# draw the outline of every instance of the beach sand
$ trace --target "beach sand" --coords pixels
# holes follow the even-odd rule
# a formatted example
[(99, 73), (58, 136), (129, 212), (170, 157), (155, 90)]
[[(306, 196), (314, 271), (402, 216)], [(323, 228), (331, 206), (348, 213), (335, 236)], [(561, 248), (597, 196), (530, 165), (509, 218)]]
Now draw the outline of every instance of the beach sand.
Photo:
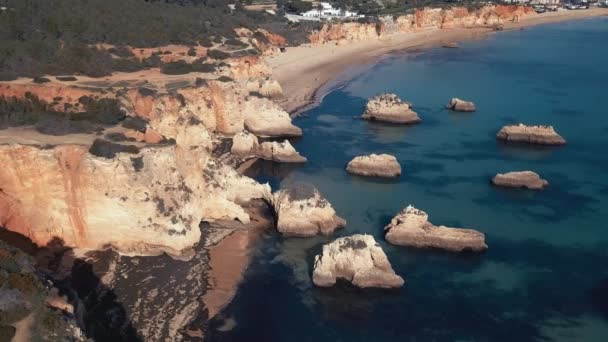
[[(368, 67), (382, 56), (395, 51), (410, 49), (418, 49), (457, 42), (470, 39), (479, 39), (494, 31), (490, 28), (456, 28), (452, 29), (435, 29), (412, 33), (398, 33), (381, 39), (354, 41), (346, 45), (338, 46), (332, 43), (322, 44), (308, 44), (296, 47), (289, 47), (285, 53), (268, 57), (266, 60), (273, 70), (273, 77), (282, 85), (285, 96), (285, 100), (281, 104), (283, 108), (292, 114), (296, 114), (315, 102), (320, 100), (317, 95), (323, 94), (334, 85), (340, 83), (339, 75), (345, 75)], [(507, 22), (504, 26), (505, 30), (522, 28), (534, 25), (608, 15), (608, 9), (596, 8), (594, 9), (552, 12), (523, 18), (518, 22)]]

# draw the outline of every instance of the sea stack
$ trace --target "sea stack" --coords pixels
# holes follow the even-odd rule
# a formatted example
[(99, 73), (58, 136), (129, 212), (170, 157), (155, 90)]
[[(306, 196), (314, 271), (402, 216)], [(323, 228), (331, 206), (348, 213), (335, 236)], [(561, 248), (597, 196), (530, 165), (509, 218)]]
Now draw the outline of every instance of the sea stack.
[(519, 123), (521, 124), (504, 126), (497, 134), (497, 139), (509, 142), (519, 142), (531, 144), (550, 145), (562, 145), (566, 143), (565, 139), (556, 132), (552, 126), (544, 126), (540, 125), (534, 126), (529, 126)]
[(403, 286), (404, 282), (403, 278), (396, 274), (381, 247), (371, 235), (356, 234), (349, 237), (343, 237), (323, 246), (322, 254), (315, 256), (313, 276), (313, 283), (320, 287), (329, 287), (335, 285), (338, 278), (344, 279), (361, 288), (395, 288)]
[(358, 156), (349, 162), (346, 169), (349, 173), (362, 176), (379, 177), (393, 178), (401, 175), (401, 166), (394, 156), (386, 154), (373, 154), (365, 156)]
[(442, 226), (435, 226), (428, 221), (428, 214), (410, 205), (397, 214), (385, 228), (385, 239), (392, 244), (420, 248), (435, 248), (453, 252), (472, 251), (482, 251), (488, 248), (485, 242), (485, 235), (475, 230), (469, 229), (454, 228)]
[(295, 183), (277, 192), (273, 195), (272, 202), (277, 220), (277, 230), (284, 235), (293, 236), (313, 236), (319, 234), (327, 235), (332, 233), (337, 229), (346, 226), (346, 221), (337, 215), (331, 205), (320, 193), (316, 188), (309, 184), (301, 183)]
[(524, 187), (530, 189), (537, 190), (542, 189), (548, 186), (548, 182), (540, 177), (537, 173), (530, 171), (517, 171), (515, 172), (510, 172), (503, 174), (498, 174), (492, 179), (492, 183), (498, 186), (520, 188)]
[(413, 111), (408, 103), (404, 102), (395, 94), (389, 94), (382, 94), (369, 99), (364, 113), (361, 117), (366, 120), (379, 121), (391, 123), (410, 124), (419, 123), (421, 120), (415, 111)]
[(469, 101), (465, 101), (457, 98), (452, 98), (448, 105), (445, 107), (447, 108), (454, 111), (461, 112), (474, 112), (476, 111), (476, 107), (474, 103)]

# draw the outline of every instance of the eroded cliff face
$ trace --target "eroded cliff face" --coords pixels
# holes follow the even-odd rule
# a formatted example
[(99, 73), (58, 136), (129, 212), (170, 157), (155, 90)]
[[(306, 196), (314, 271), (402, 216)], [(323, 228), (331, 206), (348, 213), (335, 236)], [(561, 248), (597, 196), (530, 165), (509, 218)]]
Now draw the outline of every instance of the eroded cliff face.
[(87, 146), (63, 145), (50, 148), (14, 144), (0, 146), (0, 160), (4, 166), (0, 171), (0, 225), (26, 236), (39, 245), (45, 245), (55, 237), (61, 238), (67, 245), (88, 249), (102, 249), (110, 245), (125, 254), (152, 255), (165, 253), (178, 257), (190, 257), (191, 247), (200, 240), (199, 222), (203, 219), (235, 219), (248, 223), (249, 217), (239, 205), (253, 198), (263, 198), (270, 189), (238, 174), (212, 159), (204, 147), (163, 146), (143, 148), (138, 155), (121, 153), (111, 160), (89, 154)]
[[(255, 133), (262, 136), (296, 136), (301, 135), (301, 130), (293, 125), (288, 113), (270, 99), (263, 97), (251, 96), (248, 89), (235, 82), (207, 81), (202, 86), (179, 89), (174, 94), (152, 95), (145, 95), (135, 89), (129, 91), (126, 95), (124, 103), (128, 113), (149, 120), (148, 126), (166, 137), (175, 138), (180, 145), (185, 139), (194, 140), (203, 134), (202, 130), (206, 130), (227, 135), (232, 135), (246, 128)], [(280, 90), (271, 88), (267, 91), (262, 84), (256, 91), (261, 91), (273, 94), (280, 94)], [(196, 140), (188, 144), (197, 144)], [(200, 122), (203, 127), (197, 127)]]
[[(301, 130), (292, 124), (290, 115), (268, 97), (282, 95), (280, 86), (269, 77), (269, 70), (261, 59), (245, 57), (229, 61), (228, 67), (207, 79), (200, 78), (199, 74), (170, 76), (149, 72), (145, 90), (135, 82), (130, 88), (117, 90), (84, 87), (90, 80), (80, 80), (71, 85), (55, 81), (42, 85), (33, 84), (27, 80), (0, 84), (0, 95), (23, 98), (32, 93), (45, 103), (61, 102), (54, 107), (75, 112), (74, 106), (65, 107), (65, 103), (76, 103), (82, 96), (116, 98), (126, 115), (141, 121), (141, 127), (119, 128), (127, 138), (133, 138), (137, 141), (128, 143), (141, 147), (136, 154), (119, 153), (113, 158), (98, 157), (90, 153), (87, 143), (42, 147), (47, 143), (16, 139), (15, 143), (0, 145), (0, 160), (5, 165), (0, 172), (0, 225), (27, 236), (40, 245), (44, 245), (54, 237), (60, 237), (68, 246), (99, 250), (110, 244), (122, 253), (146, 255), (164, 253), (180, 257), (188, 256), (192, 246), (201, 240), (198, 226), (201, 221), (232, 220), (248, 223), (250, 218), (241, 205), (252, 199), (270, 197), (269, 187), (237, 174), (234, 169), (221, 163), (212, 153), (224, 138), (246, 129), (258, 136), (301, 136)], [(168, 86), (180, 82), (179, 88)]]
[(236, 28), (235, 33), (239, 36), (245, 38), (249, 38), (253, 46), (254, 46), (264, 55), (272, 55), (280, 52), (280, 48), (287, 45), (287, 39), (282, 36), (268, 31), (264, 29), (259, 28), (254, 31), (246, 28)]
[(413, 13), (396, 17), (382, 17), (378, 23), (344, 23), (324, 25), (322, 29), (312, 33), (309, 37), (310, 43), (321, 43), (375, 39), (382, 38), (391, 34), (400, 33), (415, 32), (432, 29), (443, 29), (461, 27), (465, 28), (476, 27), (491, 27), (499, 25), (506, 21), (515, 21), (524, 16), (536, 14), (532, 8), (523, 6), (508, 5), (484, 6), (477, 10), (470, 11), (463, 7), (454, 7), (450, 9), (429, 8), (419, 9)]

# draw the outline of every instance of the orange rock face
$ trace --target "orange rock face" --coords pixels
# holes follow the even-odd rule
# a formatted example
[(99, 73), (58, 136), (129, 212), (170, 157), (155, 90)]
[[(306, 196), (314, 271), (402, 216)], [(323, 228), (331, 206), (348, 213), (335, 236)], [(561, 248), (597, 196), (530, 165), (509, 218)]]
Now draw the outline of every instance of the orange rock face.
[(196, 127), (195, 122), (201, 122), (204, 130), (231, 135), (243, 130), (248, 123), (258, 131), (259, 135), (276, 136), (288, 136), (301, 135), (301, 131), (296, 127), (292, 125), (290, 116), (276, 104), (269, 99), (250, 96), (247, 89), (234, 82), (224, 82), (208, 80), (205, 85), (180, 89), (174, 94), (165, 94), (154, 96), (146, 96), (134, 89), (127, 93), (125, 104), (127, 111), (133, 115), (148, 119), (150, 127), (163, 136), (177, 139), (178, 145), (182, 139), (191, 139), (201, 134), (193, 132), (201, 128)]
[(309, 42), (314, 43), (324, 43), (338, 41), (377, 39), (395, 33), (404, 33), (430, 29), (443, 29), (461, 27), (490, 27), (501, 23), (506, 20), (514, 20), (523, 16), (536, 14), (532, 8), (518, 5), (498, 5), (496, 6), (487, 6), (475, 11), (470, 11), (464, 7), (454, 7), (449, 9), (429, 8), (418, 9), (412, 14), (403, 15), (398, 17), (382, 17), (379, 24), (371, 23), (348, 23), (326, 24), (319, 30), (309, 35)]
[(202, 219), (210, 220), (223, 219), (248, 222), (249, 218), (239, 204), (254, 198), (265, 198), (270, 190), (248, 178), (238, 176), (235, 171), (214, 161), (204, 148), (192, 146), (185, 147), (175, 146), (144, 148), (137, 154), (119, 153), (114, 159), (107, 159), (89, 154), (88, 146), (62, 145), (51, 148), (13, 144), (0, 146), (0, 161), (4, 166), (0, 171), (0, 226), (28, 237), (38, 245), (45, 245), (55, 237), (61, 238), (66, 245), (89, 249), (100, 249), (111, 245), (124, 254), (152, 255), (164, 252), (177, 257), (188, 257), (192, 246), (200, 240), (198, 225)]
[(253, 45), (261, 51), (263, 55), (270, 55), (275, 54), (280, 52), (280, 47), (287, 45), (287, 39), (282, 36), (268, 31), (264, 29), (258, 29), (254, 32), (246, 28), (236, 28), (235, 32), (239, 37), (243, 37), (250, 38)]
[[(41, 100), (49, 104), (55, 103), (53, 109), (60, 111), (78, 111), (79, 104), (78, 101), (83, 96), (109, 97), (106, 95), (86, 89), (73, 87), (59, 83), (48, 83), (43, 85), (31, 84), (7, 83), (0, 83), (0, 96), (9, 97), (24, 98), (28, 92), (35, 95)], [(66, 109), (65, 104), (71, 104), (70, 108)]]
[(267, 77), (271, 76), (272, 72), (270, 68), (262, 61), (261, 57), (255, 56), (247, 56), (243, 57), (226, 59), (226, 63), (230, 66), (230, 71), (236, 79), (246, 79), (260, 77)]

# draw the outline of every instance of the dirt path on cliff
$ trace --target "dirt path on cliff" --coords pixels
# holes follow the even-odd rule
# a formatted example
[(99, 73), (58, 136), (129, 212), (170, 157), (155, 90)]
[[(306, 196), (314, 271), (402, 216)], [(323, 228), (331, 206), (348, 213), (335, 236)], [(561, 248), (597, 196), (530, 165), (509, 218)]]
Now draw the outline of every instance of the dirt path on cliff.
[[(286, 52), (275, 56), (270, 56), (266, 60), (273, 70), (273, 77), (282, 85), (286, 100), (281, 104), (288, 112), (293, 113), (315, 101), (314, 97), (318, 89), (323, 87), (319, 94), (332, 86), (327, 83), (336, 84), (340, 82), (336, 77), (352, 68), (363, 67), (372, 63), (385, 54), (399, 50), (424, 48), (471, 39), (479, 39), (492, 32), (491, 28), (456, 28), (452, 29), (433, 29), (412, 33), (400, 33), (378, 39), (349, 42), (347, 45), (338, 46), (334, 43), (307, 45), (288, 48)], [(608, 9), (597, 8), (588, 10), (552, 12), (534, 16), (524, 17), (517, 23), (509, 22), (504, 25), (504, 29), (516, 29), (541, 24), (608, 15)]]

